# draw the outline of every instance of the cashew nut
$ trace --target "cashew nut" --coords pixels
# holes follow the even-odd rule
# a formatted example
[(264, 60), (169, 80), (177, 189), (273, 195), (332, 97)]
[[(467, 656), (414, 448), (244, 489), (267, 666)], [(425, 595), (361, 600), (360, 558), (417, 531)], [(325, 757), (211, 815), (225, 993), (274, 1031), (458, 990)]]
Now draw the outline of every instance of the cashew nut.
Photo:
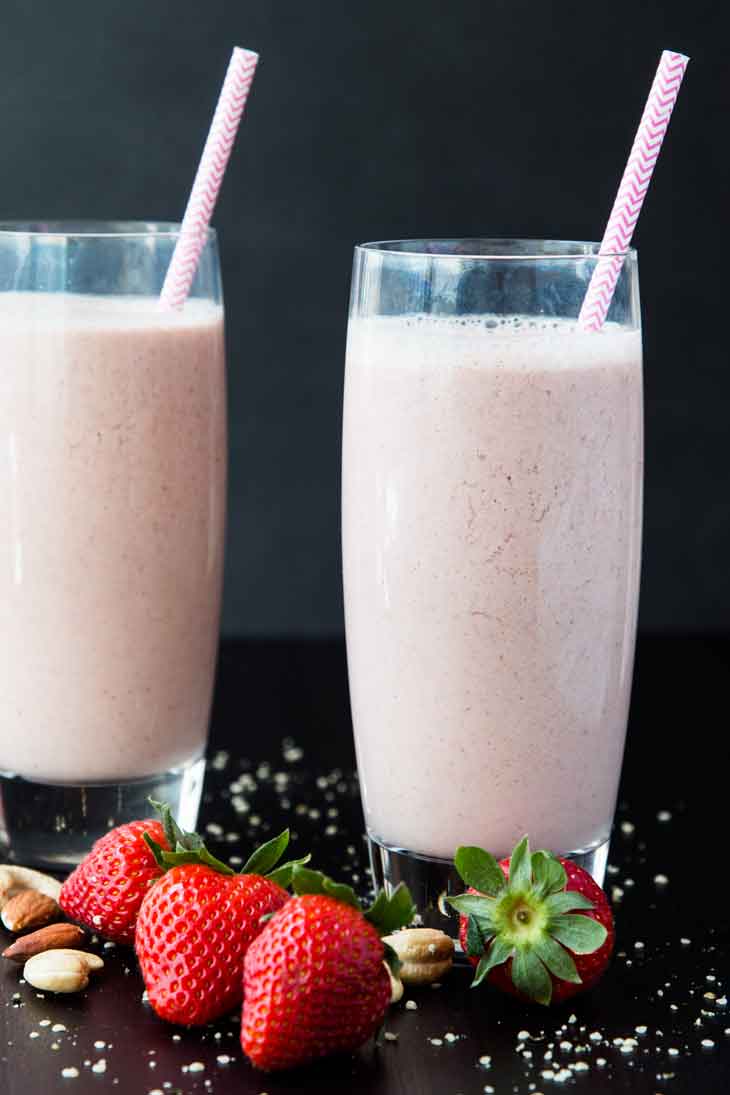
[(101, 969), (104, 964), (102, 959), (94, 954), (73, 949), (60, 948), (42, 952), (28, 959), (23, 970), (23, 976), (25, 980), (39, 990), (61, 993), (70, 993), (80, 991), (86, 988), (88, 984), (90, 971)]
[(452, 966), (454, 946), (452, 939), (441, 931), (429, 928), (407, 928), (383, 939), (396, 953), (401, 962), (399, 976), (404, 984), (428, 984), (438, 981)]
[(9, 899), (22, 890), (35, 890), (58, 902), (62, 884), (51, 876), (33, 869), (9, 864), (1, 864), (0, 869), (0, 910), (6, 904)]

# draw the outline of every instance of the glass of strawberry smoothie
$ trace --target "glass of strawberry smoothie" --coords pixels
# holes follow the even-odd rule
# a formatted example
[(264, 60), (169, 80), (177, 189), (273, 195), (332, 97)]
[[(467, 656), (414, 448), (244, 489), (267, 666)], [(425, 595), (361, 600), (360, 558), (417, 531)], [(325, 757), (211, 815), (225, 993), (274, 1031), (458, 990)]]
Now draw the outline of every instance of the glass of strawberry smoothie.
[(371, 243), (356, 249), (347, 348), (343, 448), (343, 553), (348, 662), (358, 766), (376, 883), (406, 881), (427, 917), (441, 892), (456, 884), (448, 866), (458, 845), (478, 845), (502, 856), (527, 832), (533, 845), (573, 857), (603, 879), (623, 752), (631, 684), (639, 582), (642, 485), (642, 354), (636, 253), (627, 253), (606, 324), (598, 334), (579, 329), (576, 319), (596, 262), (597, 244), (555, 241), (435, 240)]
[(168, 801), (184, 829), (194, 829), (201, 789), (218, 636), (225, 514), (226, 424), (223, 311), (216, 238), (210, 231), (189, 299), (180, 311), (164, 310), (157, 300), (179, 231), (175, 224), (79, 223), (0, 225), (0, 709), (0, 858), (58, 866), (75, 861), (108, 827), (149, 814), (148, 796)]

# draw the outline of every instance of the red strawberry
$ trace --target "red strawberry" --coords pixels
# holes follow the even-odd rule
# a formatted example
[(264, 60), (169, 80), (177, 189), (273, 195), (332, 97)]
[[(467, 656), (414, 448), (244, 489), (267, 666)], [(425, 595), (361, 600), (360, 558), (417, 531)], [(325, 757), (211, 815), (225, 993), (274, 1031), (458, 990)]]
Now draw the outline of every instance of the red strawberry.
[(530, 852), (527, 836), (518, 843), (509, 859), (498, 862), (488, 853), (476, 847), (459, 847), (455, 859), (456, 869), (469, 888), (467, 893), (447, 899), (460, 913), (460, 942), (476, 970), (474, 985), (486, 980), (506, 992), (543, 1004), (558, 1003), (595, 985), (608, 965), (615, 939), (612, 913), (603, 891), (586, 871), (570, 861), (544, 851)]
[(91, 850), (62, 885), (59, 903), (66, 915), (107, 939), (124, 944), (133, 944), (138, 911), (150, 884), (162, 874), (153, 853), (142, 836), (147, 831), (159, 845), (170, 850), (160, 821), (148, 819), (126, 824), (111, 830), (96, 842)]
[(289, 863), (273, 869), (288, 845), (288, 829), (255, 851), (238, 875), (209, 853), (198, 836), (181, 832), (166, 811), (165, 829), (174, 852), (164, 851), (149, 839), (164, 873), (146, 895), (137, 920), (135, 946), (150, 1004), (158, 1015), (169, 1022), (194, 1026), (206, 1024), (240, 1004), (243, 990), (243, 962), (248, 947), (265, 926), (266, 918), (285, 904), (290, 896), (280, 884), (289, 885), (294, 864)]
[[(401, 885), (388, 898), (383, 892), (365, 914), (349, 886), (336, 884), (320, 873), (296, 866), (292, 883), (297, 895), (277, 912), (249, 949), (244, 965), (244, 1002), (241, 1031), (241, 1046), (254, 1065), (268, 1071), (298, 1066), (333, 1053), (354, 1051), (373, 1035), (382, 1022), (390, 1000), (390, 978), (384, 963), (386, 948), (380, 937), (410, 922), (415, 911), (407, 888)], [(387, 947), (389, 961), (394, 957)]]

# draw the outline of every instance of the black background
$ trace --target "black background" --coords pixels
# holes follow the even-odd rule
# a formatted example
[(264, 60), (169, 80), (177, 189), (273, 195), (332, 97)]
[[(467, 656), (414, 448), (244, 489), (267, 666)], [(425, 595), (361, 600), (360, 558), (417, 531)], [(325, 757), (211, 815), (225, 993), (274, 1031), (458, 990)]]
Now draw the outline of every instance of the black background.
[(724, 327), (730, 300), (727, 4), (677, 0), (558, 0), (372, 0), (368, 2), (267, 0), (4, 0), (0, 10), (0, 217), (180, 218), (233, 43), (256, 49), (263, 57), (214, 221), (221, 233), (229, 335), (231, 454), (231, 492), (224, 631), (242, 635), (325, 635), (342, 630), (339, 541), (339, 453), (344, 342), (352, 244), (367, 239), (435, 235), (502, 235), (599, 239), (662, 47), (693, 57), (635, 238), (640, 254), (646, 353), (647, 443), (646, 528), (641, 623), (644, 632), (726, 631), (730, 617), (730, 510), (727, 448), (730, 372)]

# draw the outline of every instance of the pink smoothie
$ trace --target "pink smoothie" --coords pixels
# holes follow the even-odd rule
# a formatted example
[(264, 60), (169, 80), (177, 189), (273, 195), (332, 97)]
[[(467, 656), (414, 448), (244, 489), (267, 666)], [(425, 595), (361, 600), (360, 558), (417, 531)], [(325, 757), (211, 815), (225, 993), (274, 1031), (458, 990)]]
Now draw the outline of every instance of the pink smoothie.
[(642, 466), (641, 332), (608, 327), (600, 334), (582, 333), (566, 323), (534, 323), (526, 319), (410, 319), (384, 317), (353, 320), (349, 329), (344, 423), (343, 538), (349, 673), (359, 769), (369, 832), (384, 844), (449, 859), (459, 844), (477, 844), (503, 855), (526, 832), (534, 845), (562, 852), (594, 848), (609, 837), (623, 750), (631, 682), (640, 561)]
[(65, 783), (119, 780), (156, 774), (199, 757), (205, 746), (217, 643), (224, 531), (226, 446), (223, 309), (203, 301), (189, 301), (180, 313), (162, 313), (154, 300), (49, 294), (0, 293), (0, 763), (0, 768), (33, 780)]

